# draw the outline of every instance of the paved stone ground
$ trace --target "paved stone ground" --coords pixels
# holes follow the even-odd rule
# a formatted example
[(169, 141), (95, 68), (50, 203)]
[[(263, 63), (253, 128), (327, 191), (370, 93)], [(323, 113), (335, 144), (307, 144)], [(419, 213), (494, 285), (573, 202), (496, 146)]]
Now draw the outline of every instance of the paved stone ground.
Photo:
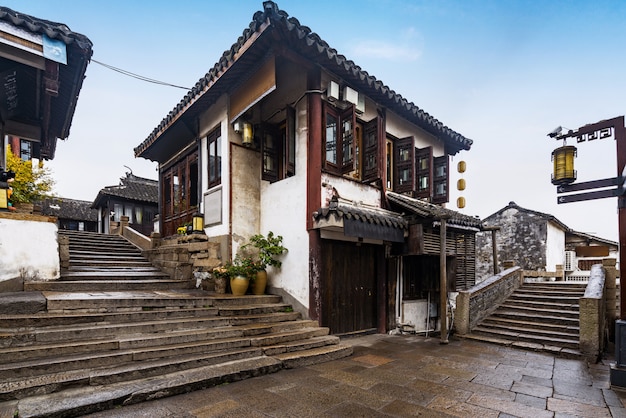
[(370, 335), (343, 341), (354, 345), (354, 355), (348, 358), (307, 367), (289, 370), (173, 397), (122, 407), (88, 416), (92, 418), (132, 417), (393, 417), (477, 417), (486, 418), (531, 417), (535, 418), (550, 417), (626, 417), (626, 394), (609, 389), (609, 362), (589, 366), (583, 361), (558, 358), (549, 355), (454, 338), (446, 345), (440, 345), (439, 339), (416, 336)]

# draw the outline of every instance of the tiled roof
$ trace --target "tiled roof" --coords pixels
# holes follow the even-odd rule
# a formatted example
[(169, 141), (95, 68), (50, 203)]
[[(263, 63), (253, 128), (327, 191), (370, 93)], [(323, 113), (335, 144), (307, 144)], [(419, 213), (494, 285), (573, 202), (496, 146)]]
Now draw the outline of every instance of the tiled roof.
[(490, 222), (491, 218), (495, 217), (500, 214), (507, 210), (511, 209), (515, 209), (519, 211), (534, 215), (549, 221), (553, 222), (561, 227), (565, 231), (571, 231), (571, 228), (570, 228), (553, 215), (529, 209), (522, 207), (518, 205), (512, 200), (508, 205), (491, 215), (490, 215), (483, 220), (486, 224)]
[(137, 201), (158, 204), (158, 181), (144, 178), (128, 173), (127, 176), (120, 179), (120, 184), (115, 186), (107, 186), (101, 189), (93, 203), (92, 207), (98, 207), (103, 199), (110, 196)]
[(566, 233), (586, 239), (590, 241), (595, 241), (600, 242), (607, 245), (612, 246), (617, 248), (619, 245), (619, 243), (611, 240), (599, 237), (589, 234), (582, 232), (571, 230), (570, 230)]
[(53, 216), (64, 219), (68, 219), (82, 221), (98, 221), (97, 210), (90, 207), (92, 203), (88, 201), (76, 200), (64, 198), (49, 198), (43, 200), (41, 203), (41, 210), (43, 215)]
[[(57, 139), (64, 139), (68, 137), (79, 94), (82, 87), (86, 68), (92, 55), (92, 42), (84, 35), (71, 31), (67, 25), (42, 19), (17, 12), (9, 8), (0, 6), (0, 21), (35, 35), (45, 35), (52, 39), (64, 42), (67, 47), (67, 65), (59, 65), (58, 78), (58, 94), (54, 96), (47, 96), (50, 100), (50, 118), (44, 117), (43, 130), (40, 145), (41, 158), (48, 159), (53, 159), (55, 155)], [(38, 108), (40, 99), (34, 96), (20, 95), (20, 102), (29, 108)]]
[(42, 19), (17, 12), (7, 7), (0, 6), (0, 19), (14, 26), (32, 33), (40, 34), (44, 34), (50, 38), (60, 40), (67, 45), (75, 43), (82, 49), (87, 50), (91, 50), (93, 44), (87, 37), (79, 33), (71, 31), (67, 25)]
[(327, 219), (331, 216), (359, 221), (366, 224), (379, 225), (404, 230), (408, 230), (408, 223), (400, 214), (382, 209), (372, 209), (358, 206), (343, 204), (338, 204), (337, 207), (329, 207), (321, 208), (317, 211), (313, 213), (314, 220)]
[[(448, 153), (455, 154), (461, 150), (469, 150), (473, 141), (452, 130), (413, 103), (407, 100), (332, 48), (307, 26), (301, 25), (299, 21), (278, 8), (277, 4), (271, 1), (264, 1), (263, 10), (256, 12), (250, 25), (230, 48), (226, 50), (216, 64), (196, 84), (140, 145), (134, 149), (135, 155), (147, 158), (153, 158), (149, 150), (159, 137), (186, 113), (190, 113), (191, 118), (201, 110), (193, 107), (202, 108), (214, 103), (217, 97), (227, 91), (230, 85), (239, 82), (241, 74), (233, 70), (234, 64), (242, 60), (242, 67), (251, 66), (260, 61), (271, 48), (276, 47), (277, 37), (299, 54), (339, 76), (356, 89), (380, 104), (399, 114), (444, 141)], [(275, 35), (262, 37), (267, 32)], [(209, 93), (214, 90), (214, 97)], [(258, 44), (258, 48), (252, 48)]]
[(450, 227), (458, 227), (476, 229), (482, 229), (482, 221), (478, 218), (463, 214), (459, 212), (426, 202), (422, 200), (409, 197), (405, 195), (387, 191), (386, 195), (389, 202), (394, 206), (407, 211), (422, 218), (437, 220), (442, 218), (446, 218), (447, 222)]

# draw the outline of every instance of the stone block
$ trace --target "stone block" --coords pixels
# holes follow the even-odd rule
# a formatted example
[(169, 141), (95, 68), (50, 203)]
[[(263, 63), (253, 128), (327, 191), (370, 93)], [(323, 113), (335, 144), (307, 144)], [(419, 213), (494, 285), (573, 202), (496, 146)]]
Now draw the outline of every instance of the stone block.
[(210, 270), (221, 265), (221, 261), (216, 259), (206, 258), (205, 259), (201, 259), (194, 261), (193, 266), (195, 268), (202, 268), (208, 270)]
[(192, 242), (188, 244), (187, 248), (189, 252), (198, 252), (207, 251), (209, 246), (207, 241), (202, 241), (200, 242)]
[(0, 294), (0, 315), (32, 314), (46, 310), (47, 303), (46, 299), (41, 292), (8, 292)]

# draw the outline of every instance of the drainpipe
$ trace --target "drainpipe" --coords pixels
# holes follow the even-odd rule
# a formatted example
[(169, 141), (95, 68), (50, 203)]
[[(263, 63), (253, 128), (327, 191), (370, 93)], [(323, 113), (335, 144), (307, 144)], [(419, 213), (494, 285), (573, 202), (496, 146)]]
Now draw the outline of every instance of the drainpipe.
[(440, 316), (441, 328), (440, 332), (441, 336), (440, 344), (448, 344), (447, 303), (447, 274), (446, 251), (447, 220), (445, 216), (440, 219)]

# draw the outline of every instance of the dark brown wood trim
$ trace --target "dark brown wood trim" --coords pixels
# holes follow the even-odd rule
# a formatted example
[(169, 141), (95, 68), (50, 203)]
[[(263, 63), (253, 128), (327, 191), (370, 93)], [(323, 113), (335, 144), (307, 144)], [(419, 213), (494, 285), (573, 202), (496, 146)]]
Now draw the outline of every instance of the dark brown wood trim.
[[(320, 277), (321, 249), (321, 240), (318, 230), (313, 229), (313, 212), (319, 209), (321, 200), (322, 144), (322, 102), (321, 93), (309, 93), (307, 97), (308, 104), (307, 121), (307, 152), (308, 156), (307, 173), (307, 197), (306, 203), (307, 207), (305, 224), (309, 235), (309, 315), (310, 319), (319, 321), (321, 316), (320, 281), (324, 278)], [(307, 91), (321, 91), (321, 70), (316, 66), (307, 73)]]

